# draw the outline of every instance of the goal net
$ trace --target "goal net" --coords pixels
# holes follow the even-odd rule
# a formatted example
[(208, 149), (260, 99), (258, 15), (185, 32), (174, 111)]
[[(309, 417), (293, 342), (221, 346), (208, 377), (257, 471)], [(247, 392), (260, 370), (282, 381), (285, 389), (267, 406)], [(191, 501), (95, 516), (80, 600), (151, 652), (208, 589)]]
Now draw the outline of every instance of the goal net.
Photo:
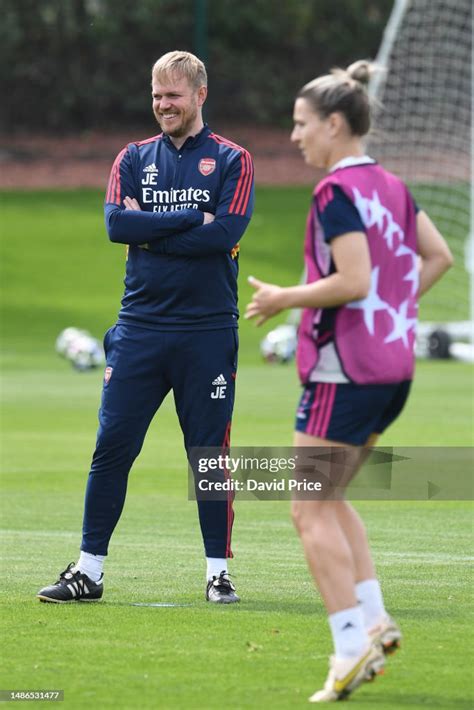
[(448, 242), (455, 258), (455, 265), (445, 276), (422, 300), (420, 306), (420, 338), (436, 327), (445, 329), (456, 340), (472, 340), (472, 303), (473, 261), (472, 188), (470, 182), (472, 159), (471, 125), (472, 113), (472, 0), (396, 0), (384, 36), (377, 59), (382, 71), (378, 72), (371, 83), (370, 92), (376, 99), (373, 129), (367, 143), (367, 152), (408, 183), (419, 207), (428, 213)]

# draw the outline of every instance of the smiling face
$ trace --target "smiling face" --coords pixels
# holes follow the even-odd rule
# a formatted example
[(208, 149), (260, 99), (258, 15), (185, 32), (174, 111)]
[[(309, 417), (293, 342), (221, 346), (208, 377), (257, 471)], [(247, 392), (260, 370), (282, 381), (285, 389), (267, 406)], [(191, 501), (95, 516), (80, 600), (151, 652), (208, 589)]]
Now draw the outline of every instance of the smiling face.
[(174, 75), (158, 76), (154, 75), (152, 81), (153, 112), (163, 132), (182, 144), (189, 136), (196, 135), (203, 126), (202, 113), (202, 107), (207, 95), (207, 89), (204, 85), (197, 89), (190, 85), (187, 78)]
[(294, 126), (291, 136), (291, 141), (297, 144), (301, 151), (306, 162), (310, 165), (317, 168), (328, 168), (329, 156), (331, 151), (334, 128), (330, 117), (323, 119), (315, 111), (306, 99), (301, 97), (296, 99), (293, 116)]

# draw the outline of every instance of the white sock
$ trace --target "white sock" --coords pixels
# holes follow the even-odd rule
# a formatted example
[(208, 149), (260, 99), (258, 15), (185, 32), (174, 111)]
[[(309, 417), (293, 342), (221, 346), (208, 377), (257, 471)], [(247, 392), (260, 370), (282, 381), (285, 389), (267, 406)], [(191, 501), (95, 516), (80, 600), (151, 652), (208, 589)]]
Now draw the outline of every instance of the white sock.
[(367, 648), (369, 641), (367, 633), (364, 624), (364, 619), (361, 607), (357, 606), (352, 608), (346, 609), (329, 615), (329, 622), (332, 634), (335, 650), (335, 654), (338, 659), (345, 659), (358, 656)]
[(214, 577), (219, 577), (222, 571), (223, 572), (227, 573), (228, 570), (227, 565), (227, 558), (216, 558), (206, 557), (207, 567), (207, 579), (208, 581)]
[(97, 582), (99, 581), (102, 574), (105, 556), (99, 555), (95, 555), (82, 551), (81, 550), (79, 559), (75, 566), (75, 568), (80, 570), (82, 573), (87, 575), (92, 581)]
[(387, 615), (384, 605), (382, 593), (380, 585), (377, 579), (368, 579), (356, 584), (356, 596), (361, 606), (363, 614), (366, 629), (369, 629), (379, 623), (381, 619)]

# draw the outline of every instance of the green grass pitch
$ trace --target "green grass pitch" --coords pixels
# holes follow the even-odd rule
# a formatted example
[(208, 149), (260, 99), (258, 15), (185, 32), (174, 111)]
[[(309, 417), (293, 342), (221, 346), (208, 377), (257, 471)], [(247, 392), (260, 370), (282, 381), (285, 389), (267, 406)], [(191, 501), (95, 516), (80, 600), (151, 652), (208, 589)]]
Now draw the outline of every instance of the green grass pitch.
[[(65, 707), (172, 708), (307, 708), (307, 698), (325, 678), (331, 642), (322, 603), (313, 588), (285, 502), (237, 502), (232, 568), (242, 603), (228, 608), (211, 607), (204, 600), (204, 563), (195, 505), (187, 500), (186, 460), (171, 398), (167, 399), (152, 425), (142, 453), (131, 474), (125, 511), (112, 540), (106, 567), (105, 602), (95, 605), (48, 605), (37, 602), (33, 595), (78, 555), (84, 488), (96, 431), (101, 372), (78, 374), (54, 354), (54, 339), (65, 326), (86, 327), (99, 337), (115, 319), (122, 287), (124, 249), (107, 243), (101, 217), (101, 194), (92, 191), (2, 194), (2, 372), (1, 621), (2, 631), (0, 689), (65, 689)], [(406, 634), (401, 652), (389, 660), (385, 676), (360, 689), (349, 702), (356, 708), (377, 710), (462, 709), (472, 708), (472, 503), (424, 501), (355, 503), (367, 523), (388, 607)], [(419, 362), (413, 392), (405, 413), (380, 442), (387, 445), (472, 446), (472, 368), (456, 362)], [(241, 352), (232, 442), (239, 445), (290, 445), (298, 388), (293, 367), (269, 367), (260, 362), (257, 346), (263, 333), (244, 321), (241, 325)], [(292, 189), (284, 202), (278, 189), (258, 191), (256, 216), (241, 246), (241, 304), (251, 295), (244, 277), (251, 275), (291, 284), (300, 274), (305, 209), (310, 190)], [(176, 607), (133, 606), (148, 603), (171, 603)]]

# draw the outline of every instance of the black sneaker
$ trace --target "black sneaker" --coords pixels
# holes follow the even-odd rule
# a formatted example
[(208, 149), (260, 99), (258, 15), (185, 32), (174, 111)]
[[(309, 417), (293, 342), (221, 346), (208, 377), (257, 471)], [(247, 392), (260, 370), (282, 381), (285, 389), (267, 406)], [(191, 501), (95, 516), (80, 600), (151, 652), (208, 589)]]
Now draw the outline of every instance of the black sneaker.
[(222, 571), (218, 577), (214, 576), (208, 581), (206, 591), (206, 599), (211, 602), (225, 604), (235, 603), (240, 601), (240, 597), (235, 592), (235, 587), (230, 580), (226, 572)]
[(41, 602), (64, 603), (78, 601), (99, 601), (103, 594), (103, 574), (97, 583), (93, 581), (86, 575), (78, 571), (73, 571), (75, 563), (71, 562), (66, 569), (60, 573), (59, 580), (54, 584), (44, 588), (39, 591), (36, 596)]

